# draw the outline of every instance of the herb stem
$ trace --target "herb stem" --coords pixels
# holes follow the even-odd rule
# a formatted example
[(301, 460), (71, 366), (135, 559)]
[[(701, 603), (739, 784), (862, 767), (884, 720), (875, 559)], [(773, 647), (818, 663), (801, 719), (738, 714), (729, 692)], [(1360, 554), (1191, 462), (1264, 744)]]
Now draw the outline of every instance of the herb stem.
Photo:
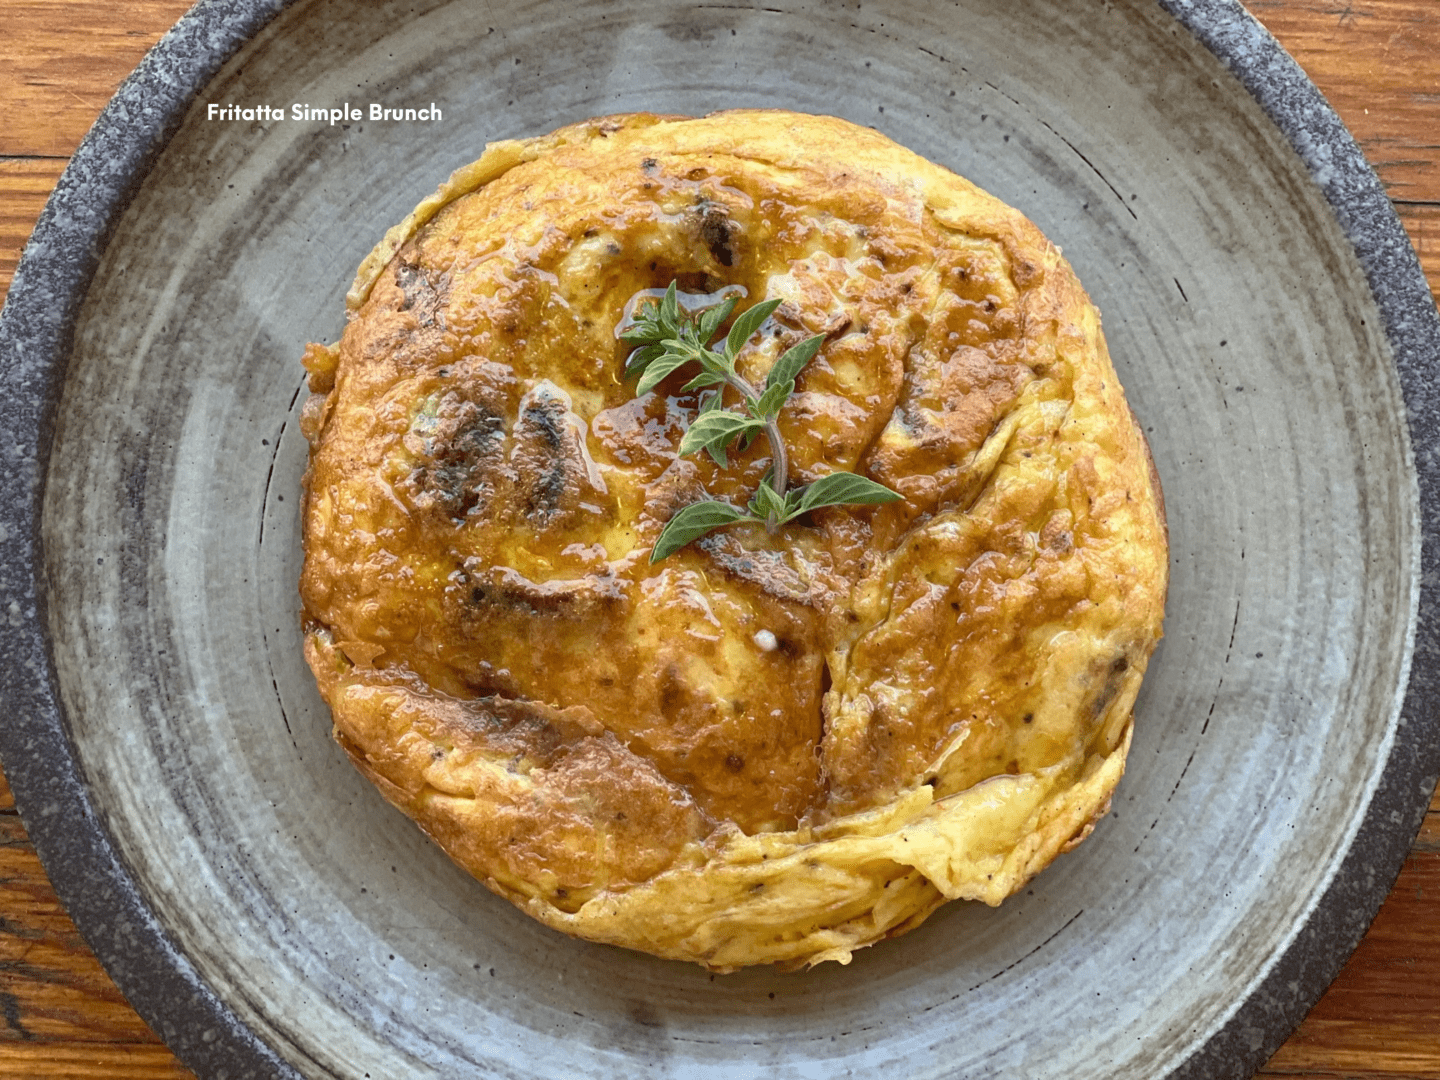
[[(788, 478), (788, 464), (786, 451), (780, 435), (776, 418), (768, 418), (764, 430), (772, 451), (772, 487), (777, 494), (783, 498), (787, 488)], [(773, 512), (768, 516), (767, 527), (772, 534), (778, 526), (776, 516)]]
[[(782, 499), (788, 486), (788, 460), (776, 417), (771, 417), (765, 420), (764, 432), (771, 451), (772, 465), (771, 487)], [(737, 374), (730, 372), (725, 375), (726, 384), (736, 389), (750, 406), (757, 403), (760, 397), (747, 381)], [(773, 534), (778, 529), (778, 522), (773, 512), (767, 516), (767, 530)]]

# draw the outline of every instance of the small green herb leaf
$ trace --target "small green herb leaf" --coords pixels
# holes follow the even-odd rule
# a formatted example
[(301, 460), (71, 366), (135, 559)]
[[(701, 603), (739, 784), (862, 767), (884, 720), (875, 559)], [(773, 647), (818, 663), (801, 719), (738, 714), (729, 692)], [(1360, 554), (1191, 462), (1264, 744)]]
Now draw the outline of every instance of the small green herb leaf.
[(904, 499), (900, 494), (866, 477), (847, 472), (836, 472), (825, 476), (790, 495), (796, 499), (793, 503), (787, 498), (786, 521), (823, 506), (857, 504), (881, 504)]
[(740, 435), (763, 428), (763, 423), (753, 418), (722, 410), (716, 409), (701, 413), (691, 424), (682, 438), (678, 452), (683, 456), (716, 446), (722, 449)]
[[(723, 389), (704, 391), (700, 396), (698, 404), (697, 416), (723, 409)], [(722, 468), (728, 468), (728, 458), (723, 445), (712, 445), (707, 448), (713, 460)]]
[(732, 312), (738, 301), (738, 296), (729, 295), (720, 304), (706, 310), (701, 315), (698, 322), (698, 338), (703, 343), (708, 343), (718, 328)]
[(718, 386), (725, 382), (724, 374), (703, 371), (695, 376), (682, 387), (682, 391), (687, 392), (692, 390)]
[(793, 384), (801, 369), (815, 356), (824, 340), (824, 335), (816, 335), (792, 347), (779, 357), (771, 369), (767, 377), (767, 390), (776, 386), (786, 384)]
[(648, 364), (640, 378), (636, 390), (637, 394), (645, 394), (652, 390), (670, 374), (689, 361), (690, 357), (680, 353), (665, 352)]
[(673, 281), (668, 287), (659, 306), (658, 320), (663, 326), (672, 327), (678, 326), (680, 322), (680, 312), (678, 300), (677, 282)]
[(761, 421), (777, 416), (785, 402), (793, 391), (794, 387), (793, 382), (769, 386), (751, 408), (752, 414)]
[(685, 322), (679, 327), (678, 338), (682, 346), (691, 353), (700, 353), (703, 344), (699, 337), (696, 326), (690, 322)]
[(712, 351), (703, 349), (698, 353), (698, 361), (704, 371), (724, 377), (732, 371), (732, 367), (725, 357)]
[(782, 302), (778, 299), (761, 302), (751, 307), (736, 318), (726, 339), (726, 355), (732, 359), (739, 350)]
[(627, 360), (624, 375), (626, 379), (631, 378), (643, 371), (647, 365), (666, 352), (664, 346), (659, 344), (649, 344), (632, 351)]
[(709, 500), (691, 504), (681, 509), (673, 515), (662, 531), (653, 548), (649, 560), (652, 564), (666, 557), (687, 544), (712, 530), (748, 518), (745, 513), (727, 503)]
[(769, 474), (761, 481), (748, 507), (753, 516), (768, 521), (773, 517), (777, 522), (783, 518), (786, 510), (785, 501), (774, 489)]
[(666, 330), (650, 317), (640, 316), (627, 328), (620, 335), (621, 340), (631, 344), (642, 345), (654, 344), (662, 340), (666, 335)]

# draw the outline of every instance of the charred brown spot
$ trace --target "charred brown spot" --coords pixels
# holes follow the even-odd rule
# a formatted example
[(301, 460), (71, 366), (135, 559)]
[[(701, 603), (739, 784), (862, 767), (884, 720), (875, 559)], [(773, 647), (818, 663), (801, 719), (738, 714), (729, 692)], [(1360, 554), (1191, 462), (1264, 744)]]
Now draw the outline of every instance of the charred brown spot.
[(1097, 718), (1102, 715), (1118, 695), (1125, 681), (1125, 676), (1129, 668), (1128, 658), (1121, 655), (1110, 664), (1102, 686), (1093, 706), (1093, 713)]
[(525, 422), (539, 435), (550, 449), (558, 450), (562, 444), (564, 428), (563, 419), (559, 414), (563, 411), (563, 406), (556, 398), (533, 404), (527, 407), (523, 414)]
[(713, 559), (716, 566), (730, 579), (748, 584), (775, 598), (814, 607), (817, 600), (795, 570), (786, 561), (783, 553), (765, 550), (747, 551), (740, 544), (733, 533), (722, 531), (706, 535), (695, 542), (695, 546)]
[(395, 277), (396, 282), (404, 297), (398, 311), (413, 311), (419, 326), (428, 327), (435, 325), (437, 315), (448, 294), (449, 275), (443, 272), (433, 280), (421, 266), (401, 262), (397, 267)]
[(467, 702), (463, 720), (464, 727), (496, 751), (532, 758), (541, 763), (549, 762), (565, 744), (584, 736), (582, 732), (563, 722), (557, 711), (535, 702), (494, 697), (486, 697)]
[(458, 422), (440, 426), (431, 445), (429, 461), (419, 465), (418, 476), (421, 488), (441, 510), (455, 520), (462, 520), (494, 495), (494, 473), (503, 466), (504, 419), (483, 405), (466, 401), (458, 409)]
[(533, 466), (523, 478), (527, 491), (526, 512), (532, 515), (548, 516), (557, 510), (569, 484), (571, 470), (564, 452), (566, 427), (564, 416), (564, 403), (556, 397), (534, 402), (522, 411), (516, 434), (528, 443), (527, 464)]
[(683, 705), (687, 689), (683, 683), (681, 670), (677, 664), (672, 663), (667, 666), (662, 674), (659, 685), (659, 700), (661, 708), (667, 715), (673, 714)]
[(745, 761), (741, 755), (731, 752), (725, 759), (724, 764), (727, 770), (733, 773), (739, 773), (744, 769)]
[(724, 205), (706, 201), (701, 203), (697, 209), (700, 216), (700, 235), (711, 255), (721, 266), (729, 267), (733, 265), (735, 256), (731, 245), (735, 230)]
[(466, 597), (466, 615), (476, 618), (487, 619), (508, 615), (574, 618), (591, 616), (599, 608), (607, 608), (624, 602), (624, 593), (614, 576), (599, 576), (555, 583), (537, 584), (514, 575), (501, 580), (472, 585)]

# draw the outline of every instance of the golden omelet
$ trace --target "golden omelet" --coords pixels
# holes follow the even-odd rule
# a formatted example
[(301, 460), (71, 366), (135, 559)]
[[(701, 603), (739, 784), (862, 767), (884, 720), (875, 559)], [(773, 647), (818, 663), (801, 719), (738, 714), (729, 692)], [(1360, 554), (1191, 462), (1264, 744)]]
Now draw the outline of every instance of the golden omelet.
[[(310, 462), (303, 519), (305, 648), (342, 746), (381, 792), (487, 886), (558, 931), (727, 970), (758, 963), (815, 964), (915, 927), (948, 898), (998, 903), (1089, 832), (1123, 772), (1137, 690), (1160, 631), (1168, 568), (1160, 487), (1106, 351), (1098, 315), (1058, 251), (1021, 213), (874, 132), (831, 117), (739, 110), (696, 119), (641, 114), (590, 120), (532, 140), (493, 143), (392, 230), (359, 270), (340, 343), (308, 347)], [(649, 552), (672, 514), (703, 497), (744, 505), (771, 462), (764, 439), (720, 466), (677, 449), (698, 408), (683, 371), (638, 397), (617, 330), (642, 297), (674, 280), (694, 305), (723, 291), (782, 302), (736, 361), (753, 386), (790, 345), (825, 335), (778, 419), (797, 484), (843, 469), (864, 474), (904, 496), (888, 505), (824, 507), (773, 532), (751, 523), (712, 533), (652, 566)]]

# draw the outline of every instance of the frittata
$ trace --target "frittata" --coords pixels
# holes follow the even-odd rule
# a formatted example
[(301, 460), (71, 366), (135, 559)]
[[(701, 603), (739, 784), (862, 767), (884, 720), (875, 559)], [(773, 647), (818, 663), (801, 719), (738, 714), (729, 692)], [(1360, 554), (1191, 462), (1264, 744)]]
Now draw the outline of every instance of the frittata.
[[(302, 422), (312, 445), (303, 516), (305, 650), (341, 745), (380, 791), (477, 878), (542, 922), (570, 934), (727, 970), (758, 963), (816, 964), (913, 928), (949, 898), (997, 904), (1091, 831), (1121, 776), (1132, 729), (1132, 706), (1162, 625), (1168, 545), (1158, 480), (1107, 353), (1098, 315), (1060, 253), (1021, 213), (874, 131), (835, 118), (759, 110), (689, 118), (641, 114), (592, 119), (535, 139), (493, 143), (390, 232), (359, 270), (340, 342), (306, 350), (312, 392)], [(825, 507), (773, 531), (749, 523), (708, 535), (652, 566), (649, 551), (672, 514), (702, 497), (744, 505), (771, 462), (763, 439), (720, 465), (677, 449), (698, 404), (682, 373), (638, 396), (617, 332), (645, 298), (674, 280), (692, 307), (726, 294), (783, 301), (737, 362), (757, 385), (782, 351), (812, 334), (826, 335), (778, 419), (797, 484), (848, 469), (903, 495), (889, 505)]]

